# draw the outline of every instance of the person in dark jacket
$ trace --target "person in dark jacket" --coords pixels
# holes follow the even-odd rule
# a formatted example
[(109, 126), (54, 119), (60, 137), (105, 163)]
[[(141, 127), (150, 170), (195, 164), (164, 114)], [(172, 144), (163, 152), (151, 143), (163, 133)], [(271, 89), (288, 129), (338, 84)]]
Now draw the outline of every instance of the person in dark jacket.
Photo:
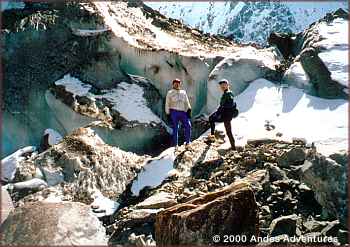
[(220, 89), (224, 92), (220, 100), (220, 104), (218, 108), (214, 113), (210, 115), (209, 119), (211, 131), (211, 134), (207, 137), (211, 141), (215, 141), (215, 123), (218, 122), (223, 122), (225, 127), (226, 133), (229, 139), (231, 146), (232, 150), (236, 150), (235, 141), (235, 140), (232, 134), (231, 125), (231, 121), (234, 115), (234, 110), (236, 106), (236, 104), (234, 101), (234, 96), (229, 87), (229, 82), (225, 79), (224, 79), (219, 82)]

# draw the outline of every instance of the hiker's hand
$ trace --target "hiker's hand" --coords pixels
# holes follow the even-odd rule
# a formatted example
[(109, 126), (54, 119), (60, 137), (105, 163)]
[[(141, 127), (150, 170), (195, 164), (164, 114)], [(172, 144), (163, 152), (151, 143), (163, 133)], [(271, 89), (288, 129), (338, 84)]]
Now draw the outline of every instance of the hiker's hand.
[(191, 113), (191, 109), (189, 109), (188, 108), (187, 113), (188, 118), (191, 118), (192, 114)]

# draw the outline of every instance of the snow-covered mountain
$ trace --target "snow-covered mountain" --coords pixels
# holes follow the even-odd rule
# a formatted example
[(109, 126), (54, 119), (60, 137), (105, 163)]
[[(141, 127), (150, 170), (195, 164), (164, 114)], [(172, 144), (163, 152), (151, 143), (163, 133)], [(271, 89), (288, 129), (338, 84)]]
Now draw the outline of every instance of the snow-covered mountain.
[(312, 23), (320, 19), (328, 13), (340, 8), (348, 9), (348, 3), (345, 1), (309, 2), (287, 2), (275, 1), (271, 2), (267, 1), (247, 2), (220, 1), (220, 2), (209, 1), (207, 2), (146, 2), (146, 4), (169, 17), (182, 20), (184, 23), (210, 33), (228, 35), (238, 42), (256, 42), (262, 45), (266, 44), (267, 38), (271, 32), (301, 32)]

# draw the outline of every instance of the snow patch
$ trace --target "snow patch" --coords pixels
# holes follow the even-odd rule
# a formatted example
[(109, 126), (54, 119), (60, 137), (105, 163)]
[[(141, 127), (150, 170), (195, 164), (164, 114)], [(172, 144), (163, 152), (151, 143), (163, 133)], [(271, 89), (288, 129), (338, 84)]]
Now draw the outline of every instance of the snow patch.
[(81, 82), (80, 80), (74, 77), (73, 77), (69, 74), (67, 74), (61, 79), (55, 82), (55, 85), (62, 85), (65, 87), (66, 91), (68, 91), (74, 94), (74, 95), (83, 96), (87, 94), (91, 88), (91, 85)]
[(97, 35), (101, 34), (110, 30), (110, 28), (99, 29), (95, 30), (87, 29), (73, 29), (72, 27), (72, 33), (75, 35), (83, 37), (93, 36), (97, 36)]
[(130, 121), (136, 121), (142, 123), (149, 123), (151, 122), (160, 123), (161, 121), (159, 117), (155, 115), (147, 105), (147, 101), (143, 96), (144, 93), (143, 88), (137, 85), (124, 82), (121, 82), (116, 89), (106, 90), (101, 91), (104, 94), (95, 96), (97, 98), (104, 98), (113, 103), (113, 109), (120, 112), (121, 116)]
[(175, 159), (174, 148), (169, 148), (162, 153), (157, 157), (151, 160), (144, 166), (142, 171), (138, 175), (136, 179), (134, 180), (131, 188), (131, 192), (136, 196), (138, 196), (141, 190), (147, 186), (154, 187), (160, 185), (163, 181), (165, 179), (170, 175), (168, 175), (173, 169), (173, 164)]
[(296, 62), (292, 64), (285, 73), (283, 79), (283, 81), (298, 88), (309, 89), (311, 88), (310, 81), (309, 77), (302, 66), (303, 65), (299, 62)]
[[(264, 79), (258, 79), (251, 83), (246, 90), (236, 97), (237, 106), (240, 111), (240, 115), (232, 121), (232, 129), (237, 145), (245, 145), (248, 139), (270, 138), (291, 141), (295, 138), (305, 138), (309, 143), (314, 142), (319, 152), (325, 155), (329, 155), (337, 152), (346, 151), (348, 148), (348, 123), (347, 119), (348, 113), (348, 101), (339, 99), (330, 100), (316, 97), (305, 94), (302, 90), (290, 86), (286, 88), (279, 87), (271, 82)], [(276, 127), (271, 131), (267, 131), (265, 127), (267, 123)], [(221, 148), (229, 148), (229, 143), (226, 136), (225, 141)], [(218, 124), (216, 129), (224, 131), (224, 124)], [(283, 137), (277, 137), (277, 133), (281, 133)], [(209, 134), (208, 130), (203, 136)]]
[(119, 207), (120, 204), (104, 196), (103, 195), (100, 191), (96, 191), (92, 196), (94, 199), (93, 204), (92, 202), (91, 207), (96, 207), (96, 210), (92, 210), (94, 214), (98, 217), (108, 216), (112, 215), (116, 212)]
[(68, 74), (63, 77), (62, 79), (55, 82), (56, 85), (63, 85), (65, 88), (65, 90), (79, 96), (87, 96), (93, 100), (98, 99), (105, 99), (112, 103), (112, 108), (119, 112), (123, 118), (129, 121), (136, 121), (140, 123), (152, 123), (150, 122), (158, 123), (162, 122), (160, 118), (152, 112), (152, 110), (147, 106), (147, 102), (143, 95), (144, 95), (144, 90), (141, 86), (124, 82), (119, 83), (115, 88), (107, 90), (102, 90), (100, 95), (96, 95), (90, 92), (92, 86), (88, 84), (82, 82), (78, 79), (73, 77)]
[(24, 155), (26, 155), (35, 151), (37, 147), (31, 146), (27, 146), (29, 147), (25, 147), (6, 157), (1, 160), (1, 180), (6, 181), (12, 181), (14, 178), (17, 167), (20, 161), (24, 160), (25, 159)]

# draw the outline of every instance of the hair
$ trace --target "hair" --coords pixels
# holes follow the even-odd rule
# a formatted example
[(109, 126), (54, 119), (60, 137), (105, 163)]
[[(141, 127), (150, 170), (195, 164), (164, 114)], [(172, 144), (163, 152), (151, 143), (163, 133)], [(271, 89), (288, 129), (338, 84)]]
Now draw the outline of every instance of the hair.
[(221, 84), (219, 85), (226, 83), (224, 84), (229, 84), (228, 80), (227, 79), (224, 79), (220, 80), (218, 84)]
[(177, 78), (175, 79), (174, 79), (172, 83), (173, 83), (173, 84), (177, 82), (180, 83), (181, 83), (181, 80)]

